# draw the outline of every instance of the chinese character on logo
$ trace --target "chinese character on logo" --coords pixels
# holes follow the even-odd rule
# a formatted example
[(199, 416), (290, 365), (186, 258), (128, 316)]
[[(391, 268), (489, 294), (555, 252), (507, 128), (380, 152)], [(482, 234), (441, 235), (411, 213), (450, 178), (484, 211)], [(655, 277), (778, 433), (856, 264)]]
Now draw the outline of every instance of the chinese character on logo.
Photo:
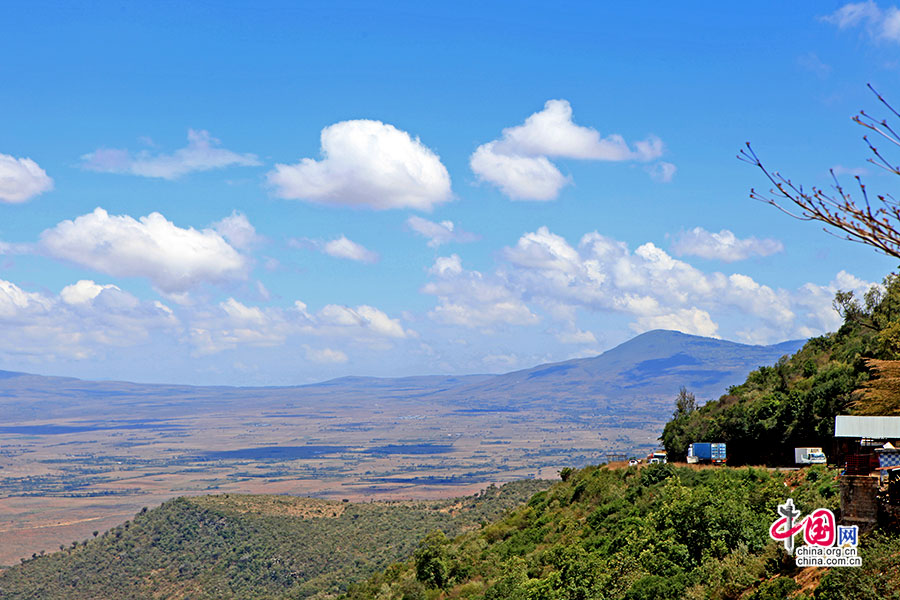
[(808, 545), (817, 545), (825, 547), (829, 547), (833, 545), (835, 540), (835, 520), (834, 515), (831, 510), (819, 508), (812, 513), (805, 519), (805, 526), (804, 537)]
[(837, 545), (841, 546), (848, 544), (854, 547), (858, 545), (858, 526), (855, 525), (851, 526), (838, 526), (837, 530), (838, 536)]
[(776, 540), (783, 540), (785, 549), (789, 554), (793, 554), (794, 544), (794, 536), (799, 532), (803, 525), (802, 521), (799, 525), (794, 525), (795, 520), (800, 516), (800, 511), (793, 506), (793, 501), (790, 497), (784, 504), (778, 506), (778, 512), (781, 517), (773, 523), (770, 529), (770, 537)]
[[(834, 513), (827, 509), (818, 509), (801, 520), (797, 520), (800, 516), (800, 511), (794, 507), (792, 499), (789, 498), (784, 504), (778, 506), (778, 512), (781, 517), (773, 523), (770, 529), (770, 537), (778, 541), (783, 541), (786, 550), (789, 554), (793, 554), (794, 546), (794, 536), (803, 529), (806, 544), (827, 547), (833, 546), (836, 538)], [(850, 533), (842, 534), (848, 537)]]

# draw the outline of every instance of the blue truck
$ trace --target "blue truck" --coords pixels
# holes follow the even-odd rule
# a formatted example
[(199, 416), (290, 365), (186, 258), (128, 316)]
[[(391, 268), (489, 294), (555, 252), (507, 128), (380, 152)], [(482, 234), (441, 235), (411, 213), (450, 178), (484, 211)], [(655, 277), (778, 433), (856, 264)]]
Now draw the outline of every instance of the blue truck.
[(726, 443), (693, 443), (688, 447), (687, 462), (690, 464), (704, 463), (723, 464), (727, 461)]

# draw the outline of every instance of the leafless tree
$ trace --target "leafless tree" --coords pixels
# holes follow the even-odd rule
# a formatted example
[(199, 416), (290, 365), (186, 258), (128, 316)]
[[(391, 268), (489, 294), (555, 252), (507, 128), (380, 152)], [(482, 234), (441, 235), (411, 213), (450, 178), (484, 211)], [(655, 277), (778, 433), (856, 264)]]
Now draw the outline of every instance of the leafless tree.
[[(836, 174), (831, 170), (833, 183), (830, 190), (814, 187), (808, 191), (780, 173), (767, 169), (748, 142), (740, 152), (738, 158), (759, 168), (774, 186), (766, 194), (751, 188), (750, 198), (762, 201), (799, 220), (821, 222), (825, 224), (824, 230), (843, 239), (868, 245), (889, 256), (900, 258), (900, 204), (891, 194), (879, 195), (872, 199), (859, 176), (855, 176), (858, 191), (856, 199), (841, 185)], [(862, 110), (853, 121), (875, 133), (882, 139), (896, 146), (900, 146), (900, 136), (887, 119), (878, 120)], [(892, 163), (869, 138), (868, 134), (863, 137), (872, 155), (868, 158), (868, 162), (893, 174), (900, 175), (900, 165)], [(891, 114), (891, 120), (900, 120), (900, 115), (870, 84), (869, 87), (878, 100)]]

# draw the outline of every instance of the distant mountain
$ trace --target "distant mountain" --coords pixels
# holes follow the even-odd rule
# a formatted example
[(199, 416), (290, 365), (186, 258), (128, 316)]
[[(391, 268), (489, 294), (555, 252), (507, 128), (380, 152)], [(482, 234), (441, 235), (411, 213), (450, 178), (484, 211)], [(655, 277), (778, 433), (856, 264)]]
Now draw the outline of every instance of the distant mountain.
[(768, 346), (750, 345), (656, 329), (640, 335), (596, 357), (546, 364), (501, 375), (429, 376), (397, 378), (346, 377), (304, 386), (254, 387), (196, 386), (101, 382), (0, 371), (0, 403), (6, 422), (66, 418), (90, 419), (102, 415), (109, 419), (151, 417), (163, 419), (191, 413), (223, 412), (232, 404), (250, 401), (262, 411), (291, 404), (316, 404), (323, 400), (345, 404), (429, 399), (474, 410), (516, 410), (531, 409), (587, 411), (610, 414), (642, 414), (660, 417), (669, 410), (680, 386), (685, 386), (702, 401), (723, 395), (729, 386), (741, 383), (750, 371), (800, 349), (805, 340), (794, 340)]
[[(806, 340), (794, 340), (767, 346), (748, 345), (665, 330), (655, 330), (640, 335), (598, 356), (543, 365), (457, 386), (445, 393), (464, 401), (510, 406), (541, 405), (563, 407), (623, 410), (629, 412), (657, 412), (656, 401), (665, 400), (669, 408), (679, 388), (684, 385), (701, 400), (716, 398), (725, 393), (730, 386), (742, 383), (750, 371), (763, 365), (771, 364), (784, 355), (792, 354), (802, 347)], [(646, 411), (634, 402), (647, 401)]]

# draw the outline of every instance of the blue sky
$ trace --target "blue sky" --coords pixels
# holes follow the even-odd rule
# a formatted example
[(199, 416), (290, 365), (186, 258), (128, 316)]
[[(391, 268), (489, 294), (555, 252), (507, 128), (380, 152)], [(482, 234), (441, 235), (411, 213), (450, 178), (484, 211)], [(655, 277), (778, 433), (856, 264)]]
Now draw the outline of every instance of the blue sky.
[(837, 289), (863, 290), (896, 267), (897, 262), (788, 218), (748, 196), (751, 187), (766, 188), (762, 173), (734, 157), (748, 140), (767, 164), (808, 185), (826, 185), (832, 167), (848, 182), (859, 172), (873, 190), (891, 192), (896, 180), (868, 164), (862, 129), (849, 120), (862, 108), (879, 116), (885, 112), (865, 86), (869, 83), (900, 104), (900, 12), (890, 4), (811, 2), (723, 6), (719, 3), (670, 4), (568, 3), (564, 9), (534, 2), (368, 3), (95, 3), (80, 7), (34, 2), (6, 7), (0, 31), (0, 209), (0, 369), (100, 378), (220, 384), (292, 384), (352, 375), (497, 372), (599, 353), (647, 329), (667, 328), (750, 343), (770, 343), (824, 333), (838, 326), (830, 301)]

